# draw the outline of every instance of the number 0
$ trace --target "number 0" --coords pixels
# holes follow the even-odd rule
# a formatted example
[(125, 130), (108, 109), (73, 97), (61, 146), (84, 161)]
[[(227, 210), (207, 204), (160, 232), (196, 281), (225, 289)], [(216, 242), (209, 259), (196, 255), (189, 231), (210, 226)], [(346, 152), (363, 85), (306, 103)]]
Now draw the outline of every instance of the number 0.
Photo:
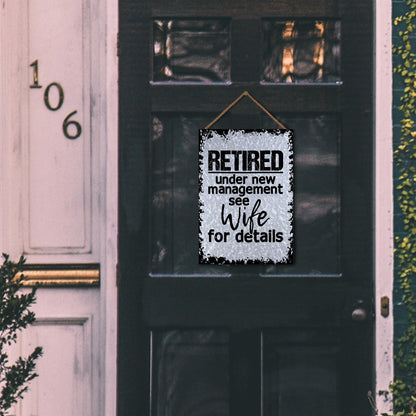
[[(62, 87), (59, 83), (53, 82), (46, 87), (44, 95), (44, 102), (47, 108), (52, 111), (56, 111), (60, 109), (64, 101), (64, 92)], [(55, 86), (58, 90), (59, 94), (59, 99), (57, 104), (54, 108), (50, 103), (49, 97), (50, 89)]]

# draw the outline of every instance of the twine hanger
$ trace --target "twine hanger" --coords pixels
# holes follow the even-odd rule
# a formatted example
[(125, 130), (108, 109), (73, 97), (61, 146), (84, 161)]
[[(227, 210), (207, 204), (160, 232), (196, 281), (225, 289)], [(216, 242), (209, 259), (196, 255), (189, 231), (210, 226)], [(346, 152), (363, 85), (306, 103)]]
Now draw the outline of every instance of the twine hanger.
[(243, 98), (247, 96), (249, 98), (263, 111), (276, 123), (283, 129), (288, 129), (277, 119), (260, 103), (247, 91), (245, 91), (226, 108), (213, 120), (204, 128), (208, 129), (227, 113), (230, 109), (234, 106)]

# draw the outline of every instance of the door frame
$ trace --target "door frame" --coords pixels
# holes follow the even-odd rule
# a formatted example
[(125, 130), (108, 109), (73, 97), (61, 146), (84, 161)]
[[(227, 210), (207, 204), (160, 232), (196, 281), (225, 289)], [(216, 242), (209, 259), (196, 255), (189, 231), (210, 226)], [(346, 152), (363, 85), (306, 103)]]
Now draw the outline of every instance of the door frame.
[[(375, 311), (376, 315), (375, 324), (375, 395), (378, 411), (382, 413), (392, 411), (392, 399), (389, 389), (389, 385), (393, 380), (394, 375), (393, 350), (393, 333), (394, 321), (392, 300), (394, 275), (393, 266), (394, 262), (393, 209), (393, 135), (392, 112), (392, 5), (390, 1), (375, 1), (374, 7), (375, 27), (375, 66), (374, 70), (375, 98), (374, 102), (375, 126), (375, 215)], [(390, 300), (390, 313), (388, 317), (383, 317), (380, 312), (380, 300), (382, 296), (388, 296)]]
[[(374, 79), (375, 93), (374, 108), (375, 128), (374, 132), (375, 166), (375, 189), (374, 193), (375, 209), (374, 215), (375, 239), (375, 291), (375, 340), (374, 345), (375, 391), (374, 396), (380, 413), (391, 411), (392, 401), (388, 386), (393, 380), (394, 373), (393, 360), (393, 331), (394, 321), (392, 300), (394, 275), (393, 270), (393, 247), (394, 243), (393, 228), (393, 176), (392, 97), (392, 43), (391, 39), (392, 27), (392, 2), (374, 1), (374, 52), (375, 56)], [(106, 111), (108, 123), (108, 149), (112, 152), (116, 151), (118, 135), (113, 134), (118, 123), (116, 100), (112, 100), (119, 91), (114, 82), (114, 63), (108, 62), (108, 69), (112, 76), (108, 76), (108, 99)], [(106, 393), (116, 392), (116, 370), (114, 366), (115, 346), (114, 333), (116, 325), (106, 329), (106, 373), (111, 377), (107, 377)], [(108, 30), (113, 33), (117, 26), (118, 8), (115, 0), (107, 0), (108, 9), (107, 22), (109, 23)], [(117, 192), (117, 183), (113, 179), (118, 176), (110, 174), (117, 171), (117, 163), (113, 160), (108, 171), (107, 190), (109, 195)], [(110, 289), (106, 291), (106, 316), (117, 309), (117, 298)], [(390, 313), (388, 317), (382, 317), (380, 313), (380, 299), (383, 295), (390, 298)], [(114, 36), (107, 36), (108, 43)], [(105, 405), (107, 410), (116, 408)], [(105, 394), (106, 400), (113, 395)], [(108, 44), (111, 49), (116, 45)], [(115, 414), (111, 410), (108, 414)]]
[(101, 104), (100, 110), (103, 114), (103, 124), (102, 128), (106, 133), (106, 146), (103, 146), (106, 157), (105, 200), (103, 198), (104, 210), (106, 212), (105, 237), (102, 242), (102, 250), (105, 263), (100, 265), (105, 277), (101, 284), (101, 301), (100, 308), (101, 326), (100, 331), (104, 338), (100, 341), (101, 345), (94, 346), (102, 354), (104, 366), (101, 385), (96, 387), (100, 389), (102, 401), (100, 412), (103, 415), (117, 415), (117, 363), (118, 341), (117, 335), (118, 331), (118, 278), (117, 274), (118, 254), (118, 151), (118, 129), (119, 117), (118, 113), (119, 95), (118, 81), (119, 75), (118, 55), (119, 5), (119, 0), (105, 0), (103, 7), (103, 13), (100, 19), (100, 31), (103, 35), (101, 42), (105, 42), (103, 73), (103, 84), (106, 90), (101, 92), (105, 98)]

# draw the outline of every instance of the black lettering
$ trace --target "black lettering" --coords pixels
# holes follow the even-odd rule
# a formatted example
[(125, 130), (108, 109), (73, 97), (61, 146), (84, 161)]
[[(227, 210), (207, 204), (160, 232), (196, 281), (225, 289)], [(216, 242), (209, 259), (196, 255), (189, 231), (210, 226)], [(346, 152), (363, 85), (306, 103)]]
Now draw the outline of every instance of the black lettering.
[(232, 169), (228, 166), (226, 166), (226, 163), (229, 163), (230, 161), (229, 157), (227, 156), (231, 154), (231, 152), (229, 151), (221, 151), (221, 170), (224, 171), (229, 171)]
[[(208, 153), (208, 169), (209, 171), (218, 170), (220, 169), (220, 152), (215, 150), (209, 150)], [(215, 164), (215, 169), (214, 167)]]
[(259, 153), (258, 151), (250, 150), (252, 151), (247, 151), (247, 167), (249, 171), (255, 170), (259, 170)]
[(283, 153), (280, 151), (272, 151), (272, 170), (277, 170), (275, 171), (282, 170), (283, 166)]
[(270, 159), (267, 157), (270, 156), (270, 151), (260, 151), (260, 170), (265, 171), (270, 170), (270, 166), (267, 165), (270, 163)]

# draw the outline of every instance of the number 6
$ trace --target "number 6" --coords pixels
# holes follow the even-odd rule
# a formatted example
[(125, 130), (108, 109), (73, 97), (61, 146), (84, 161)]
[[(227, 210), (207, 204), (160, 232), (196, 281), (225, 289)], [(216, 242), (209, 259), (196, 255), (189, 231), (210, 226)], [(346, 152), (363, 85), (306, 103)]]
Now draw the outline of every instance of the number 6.
[[(63, 127), (63, 132), (66, 138), (71, 139), (71, 140), (76, 139), (80, 136), (82, 132), (82, 128), (80, 124), (76, 121), (73, 120), (69, 121), (69, 118), (77, 113), (77, 111), (73, 111), (64, 119), (62, 127)], [(75, 134), (71, 135), (68, 128), (71, 125), (75, 126), (76, 130)]]

